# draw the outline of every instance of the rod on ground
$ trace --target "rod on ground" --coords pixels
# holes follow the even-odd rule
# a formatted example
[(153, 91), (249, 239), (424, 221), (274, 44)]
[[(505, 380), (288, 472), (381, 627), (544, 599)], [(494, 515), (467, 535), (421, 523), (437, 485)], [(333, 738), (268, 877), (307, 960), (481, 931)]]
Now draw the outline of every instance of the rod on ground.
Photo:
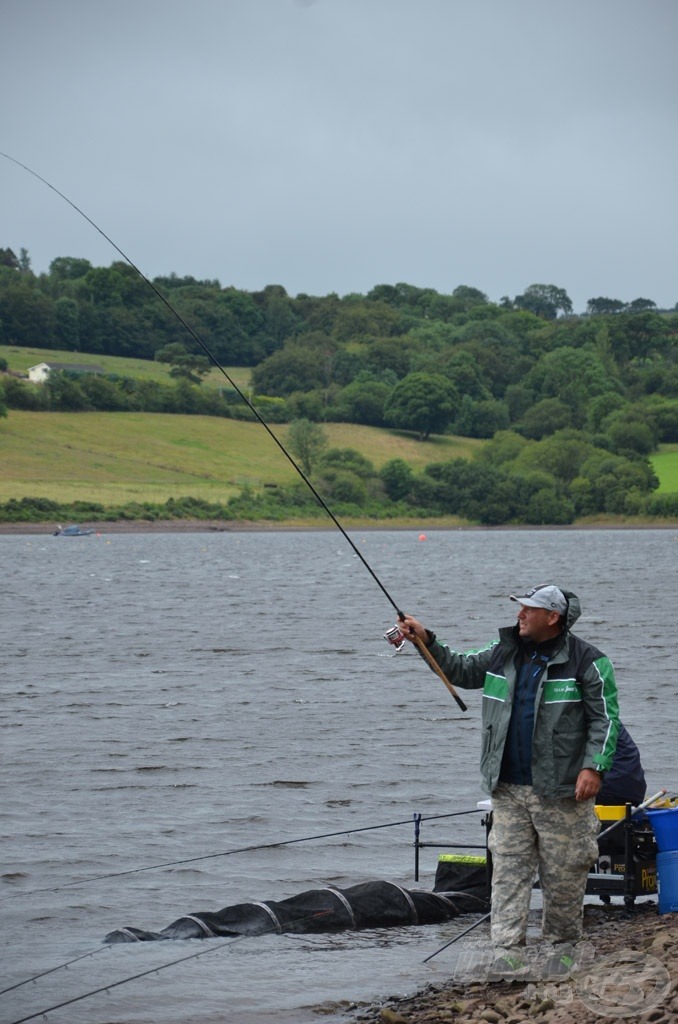
[(471, 925), (456, 935), (448, 942), (433, 953), (424, 959), (423, 963), (426, 963), (446, 949), (452, 944), (476, 928), (482, 923), (490, 918), (491, 912), (488, 912)]

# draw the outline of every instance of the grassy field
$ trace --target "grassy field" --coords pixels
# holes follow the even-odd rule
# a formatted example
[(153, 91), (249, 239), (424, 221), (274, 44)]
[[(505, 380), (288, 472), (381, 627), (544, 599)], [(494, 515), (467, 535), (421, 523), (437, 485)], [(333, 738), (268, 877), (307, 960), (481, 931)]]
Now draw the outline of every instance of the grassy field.
[[(47, 350), (30, 347), (8, 346), (0, 345), (0, 358), (6, 358), (9, 370), (19, 373), (26, 373), (28, 368), (39, 363), (52, 361), (64, 363), (101, 366), (105, 372), (138, 379), (152, 379), (166, 382), (170, 380), (169, 365), (153, 361), (76, 352), (63, 350)], [(251, 371), (248, 367), (224, 367), (229, 377), (242, 390), (246, 391), (249, 386)], [(221, 372), (215, 366), (205, 378), (205, 383), (216, 387), (228, 384)]]
[[(3, 456), (0, 501), (30, 497), (44, 497), (63, 502), (89, 500), (108, 505), (138, 501), (164, 502), (170, 497), (192, 496), (212, 501), (225, 501), (248, 484), (257, 489), (267, 483), (288, 483), (299, 477), (273, 440), (259, 424), (208, 417), (132, 413), (37, 413), (11, 409), (8, 418), (0, 421), (0, 450)], [(372, 460), (377, 468), (392, 458), (402, 457), (417, 469), (431, 462), (470, 456), (481, 442), (466, 438), (440, 437), (422, 443), (398, 432), (347, 424), (330, 424), (326, 428), (331, 447), (353, 447)], [(285, 444), (288, 426), (275, 426), (273, 433)]]
[[(298, 477), (287, 459), (261, 425), (217, 418), (131, 413), (39, 413), (11, 410), (8, 418), (0, 421), (0, 450), (1, 456), (0, 501), (25, 497), (44, 497), (63, 502), (88, 500), (110, 505), (139, 501), (160, 502), (186, 496), (224, 502), (248, 484), (257, 489), (267, 483), (289, 483)], [(326, 427), (331, 447), (353, 447), (372, 460), (378, 469), (388, 460), (400, 456), (418, 470), (432, 462), (471, 456), (482, 442), (473, 439), (447, 436), (420, 442), (398, 431), (332, 423)], [(132, 377), (168, 381), (168, 366), (153, 361), (15, 346), (0, 346), (0, 357), (6, 358), (10, 370), (21, 372), (42, 361), (89, 363), (99, 364), (108, 372)], [(650, 458), (660, 481), (659, 493), (678, 492), (678, 444), (664, 446)], [(251, 370), (236, 366), (225, 370), (238, 387), (247, 393)], [(224, 376), (215, 368), (206, 380), (216, 386), (224, 384)], [(288, 426), (275, 426), (272, 431), (285, 445)]]
[(678, 493), (678, 444), (669, 444), (661, 446), (661, 451), (650, 457), (655, 472), (660, 481), (657, 493)]

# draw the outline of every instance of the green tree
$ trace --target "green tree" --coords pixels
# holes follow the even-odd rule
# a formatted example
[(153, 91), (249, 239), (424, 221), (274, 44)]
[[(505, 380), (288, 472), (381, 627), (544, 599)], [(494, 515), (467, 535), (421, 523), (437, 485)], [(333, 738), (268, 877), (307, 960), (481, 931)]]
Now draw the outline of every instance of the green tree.
[[(287, 399), (267, 397), (267, 401), (277, 401), (283, 403), (288, 413), (287, 420), (306, 419), (316, 422), (323, 422), (327, 417), (326, 395), (319, 389), (306, 392), (301, 391), (292, 393)], [(257, 396), (256, 403), (258, 409), (265, 396)]]
[(587, 313), (592, 316), (614, 314), (622, 312), (625, 308), (625, 303), (619, 300), (602, 297), (598, 297), (589, 299), (587, 305)]
[(80, 346), (79, 306), (75, 300), (66, 296), (61, 296), (56, 300), (54, 307), (56, 320), (55, 327), (56, 342), (62, 347), (77, 350)]
[(403, 309), (416, 309), (431, 295), (437, 294), (434, 290), (419, 287), (406, 283), (400, 282), (395, 285), (380, 284), (374, 287), (366, 296), (367, 300), (377, 303), (383, 303)]
[(498, 430), (506, 430), (509, 425), (509, 414), (507, 404), (493, 399), (475, 401), (467, 395), (464, 395), (459, 405), (457, 415), (454, 421), (454, 432), (463, 436), (478, 438), (491, 438)]
[(113, 268), (93, 267), (86, 274), (84, 279), (91, 301), (97, 306), (110, 306), (122, 304), (122, 297), (124, 286), (123, 276)]
[(60, 280), (76, 280), (84, 277), (92, 268), (91, 262), (83, 258), (59, 257), (50, 262), (49, 271), (50, 276)]
[(448, 379), (440, 374), (415, 373), (407, 375), (394, 389), (386, 404), (384, 414), (386, 422), (396, 427), (416, 432), (420, 440), (425, 440), (433, 433), (443, 433), (453, 418), (456, 395), (454, 387)]
[(635, 313), (624, 313), (613, 318), (609, 323), (609, 341), (611, 351), (617, 363), (623, 370), (627, 362), (634, 360), (642, 362), (651, 358), (654, 354), (663, 355), (670, 346), (670, 327), (668, 319), (652, 312), (647, 311)]
[(648, 424), (638, 421), (627, 421), (619, 419), (612, 423), (606, 433), (612, 444), (612, 448), (616, 453), (630, 455), (634, 454), (649, 455), (656, 447), (656, 440), (652, 430)]
[(43, 410), (48, 407), (48, 395), (43, 386), (23, 381), (13, 376), (9, 375), (3, 379), (4, 399), (9, 408), (25, 409), (36, 411)]
[(252, 375), (252, 385), (256, 394), (286, 397), (298, 391), (309, 391), (327, 386), (329, 365), (328, 358), (334, 347), (329, 339), (314, 334), (294, 342), (287, 342), (283, 348), (270, 355), (254, 368)]
[(368, 371), (380, 375), (388, 374), (394, 376), (395, 380), (401, 379), (411, 371), (418, 354), (422, 351), (422, 344), (411, 335), (403, 335), (397, 338), (377, 338), (361, 348), (365, 365)]
[(546, 353), (540, 358), (527, 375), (524, 384), (534, 390), (537, 399), (556, 398), (569, 407), (572, 417), (572, 422), (577, 426), (582, 426), (585, 420), (588, 402), (596, 396), (619, 389), (617, 381), (611, 378), (600, 357), (592, 350), (585, 348), (580, 349), (569, 346), (563, 346)]
[(500, 430), (490, 440), (479, 449), (475, 456), (475, 461), (484, 462), (494, 466), (510, 466), (518, 457), (523, 449), (531, 443), (513, 430)]
[(282, 285), (267, 285), (263, 292), (255, 294), (255, 299), (259, 304), (263, 312), (263, 324), (261, 333), (264, 341), (264, 349), (267, 354), (279, 349), (285, 341), (296, 334), (299, 324), (293, 304)]
[(655, 425), (658, 442), (673, 443), (678, 442), (678, 400), (652, 398), (648, 404), (648, 408), (651, 413)]
[(533, 390), (522, 383), (517, 383), (508, 385), (504, 394), (504, 399), (508, 407), (510, 422), (514, 423), (518, 422), (535, 401), (535, 395)]
[(327, 446), (328, 440), (326, 432), (320, 424), (312, 422), (306, 419), (300, 419), (292, 422), (289, 427), (287, 435), (287, 446), (294, 456), (298, 458), (301, 468), (306, 476), (310, 475), (314, 466)]
[(203, 378), (211, 369), (211, 361), (205, 356), (189, 352), (181, 343), (172, 343), (154, 353), (156, 361), (172, 365), (169, 372), (172, 378), (186, 380), (194, 384), (200, 384)]
[[(431, 464), (425, 467), (424, 476), (438, 483), (436, 498), (439, 510), (447, 514), (455, 514), (473, 520), (489, 523), (505, 522), (512, 517), (507, 508), (505, 485), (509, 475), (500, 469), (458, 458), (444, 463)], [(419, 487), (419, 480), (416, 480), (412, 493), (416, 494)]]
[(585, 428), (592, 433), (597, 433), (603, 429), (603, 424), (607, 416), (627, 405), (627, 401), (619, 394), (614, 392), (607, 392), (591, 399), (587, 404)]
[(330, 448), (321, 455), (318, 466), (324, 471), (328, 469), (339, 469), (349, 471), (358, 476), (366, 479), (375, 475), (374, 465), (368, 458), (355, 449), (351, 448)]
[(78, 381), (71, 373), (60, 371), (51, 373), (43, 386), (48, 398), (50, 409), (57, 411), (85, 411), (88, 407), (88, 401), (81, 388)]
[(368, 495), (366, 483), (362, 478), (349, 470), (341, 469), (327, 469), (322, 472), (323, 490), (328, 500), (361, 507), (365, 505)]
[(336, 318), (333, 330), (333, 337), (340, 342), (370, 339), (389, 336), (402, 333), (399, 328), (400, 320), (397, 312), (385, 303), (379, 302), (363, 302), (353, 305), (349, 305), (343, 302)]
[(527, 310), (542, 318), (549, 320), (555, 320), (560, 312), (568, 317), (573, 311), (572, 303), (565, 290), (551, 284), (531, 284), (523, 294), (515, 297), (514, 306), (519, 309)]
[[(600, 512), (623, 514), (627, 511), (627, 504), (630, 495), (647, 495), (658, 486), (658, 481), (649, 463), (645, 460), (636, 459), (632, 460), (593, 448), (589, 457), (583, 461), (578, 474), (570, 483), (569, 492), (575, 502), (577, 515), (590, 515)], [(636, 504), (635, 498), (631, 498), (631, 506)]]
[(558, 398), (546, 398), (536, 403), (525, 412), (517, 428), (524, 437), (536, 440), (540, 440), (545, 437), (572, 425), (572, 408)]
[(55, 340), (55, 313), (53, 301), (29, 285), (22, 276), (17, 286), (5, 289), (0, 295), (0, 341), (5, 344), (12, 344), (30, 347), (53, 348)]
[(238, 366), (254, 366), (264, 358), (268, 351), (265, 341), (265, 313), (249, 294), (231, 287), (219, 292), (216, 301), (223, 311), (220, 327), (223, 336), (221, 343), (221, 357), (218, 348), (215, 354), (229, 365)]
[(94, 374), (83, 374), (78, 380), (79, 387), (86, 399), (88, 408), (100, 411), (118, 411), (130, 409), (130, 400), (124, 390), (116, 386), (115, 381), (110, 378)]
[(378, 473), (383, 483), (387, 496), (393, 501), (399, 501), (405, 498), (411, 491), (414, 478), (414, 474), (410, 465), (404, 460), (400, 458), (395, 458), (384, 464)]
[(492, 396), (483, 379), (481, 371), (472, 353), (463, 349), (458, 349), (447, 359), (443, 362), (442, 369), (454, 384), (458, 396), (467, 396), (477, 401), (489, 400)]
[(374, 426), (382, 426), (384, 422), (384, 408), (393, 389), (393, 385), (377, 379), (375, 375), (363, 370), (352, 382), (342, 389), (338, 395), (334, 404), (334, 412), (340, 419), (350, 422)]
[(8, 267), (12, 269), (18, 270), (20, 265), (17, 257), (11, 248), (0, 248), (0, 266)]
[(574, 430), (561, 430), (544, 439), (525, 446), (514, 461), (512, 469), (516, 472), (539, 470), (549, 473), (557, 479), (567, 484), (579, 474), (582, 466), (597, 450), (586, 435)]
[(477, 288), (465, 285), (459, 285), (452, 291), (452, 297), (461, 305), (464, 310), (469, 310), (474, 307), (488, 304), (488, 298), (486, 294)]
[(571, 499), (558, 492), (554, 486), (543, 486), (530, 494), (524, 507), (522, 522), (538, 525), (555, 525), (571, 523), (575, 517), (575, 505)]
[(656, 310), (656, 303), (652, 300), (641, 297), (631, 301), (628, 305), (628, 311), (631, 313), (636, 313)]

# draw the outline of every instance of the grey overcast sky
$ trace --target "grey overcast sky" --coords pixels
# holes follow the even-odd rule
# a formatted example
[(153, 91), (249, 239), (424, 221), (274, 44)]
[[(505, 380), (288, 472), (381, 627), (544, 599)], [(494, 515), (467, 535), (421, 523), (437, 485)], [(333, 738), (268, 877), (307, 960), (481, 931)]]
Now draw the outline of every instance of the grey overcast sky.
[[(520, 293), (532, 282), (565, 287), (579, 312), (590, 297), (650, 298), (666, 309), (678, 302), (678, 101), (678, 0), (0, 0), (0, 150), (34, 169), (81, 207), (149, 277), (174, 272), (250, 290), (281, 283), (290, 294), (367, 293), (375, 284), (405, 282), (450, 293), (459, 283), (479, 287), (494, 300)], [(119, 255), (54, 192), (2, 157), (0, 161), (0, 247), (27, 248), (36, 272), (45, 271), (56, 256), (79, 256), (106, 267)]]

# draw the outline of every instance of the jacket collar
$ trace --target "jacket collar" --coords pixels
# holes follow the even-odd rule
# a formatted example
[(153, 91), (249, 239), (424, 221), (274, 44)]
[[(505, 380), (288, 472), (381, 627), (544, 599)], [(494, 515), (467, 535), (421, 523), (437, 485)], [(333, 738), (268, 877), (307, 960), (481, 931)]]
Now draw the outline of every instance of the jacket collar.
[[(567, 661), (569, 655), (570, 641), (569, 633), (566, 629), (559, 639), (561, 641), (549, 658), (548, 664), (559, 664)], [(514, 651), (524, 648), (520, 640), (517, 625), (499, 628), (499, 633), (500, 641), (505, 644)]]

